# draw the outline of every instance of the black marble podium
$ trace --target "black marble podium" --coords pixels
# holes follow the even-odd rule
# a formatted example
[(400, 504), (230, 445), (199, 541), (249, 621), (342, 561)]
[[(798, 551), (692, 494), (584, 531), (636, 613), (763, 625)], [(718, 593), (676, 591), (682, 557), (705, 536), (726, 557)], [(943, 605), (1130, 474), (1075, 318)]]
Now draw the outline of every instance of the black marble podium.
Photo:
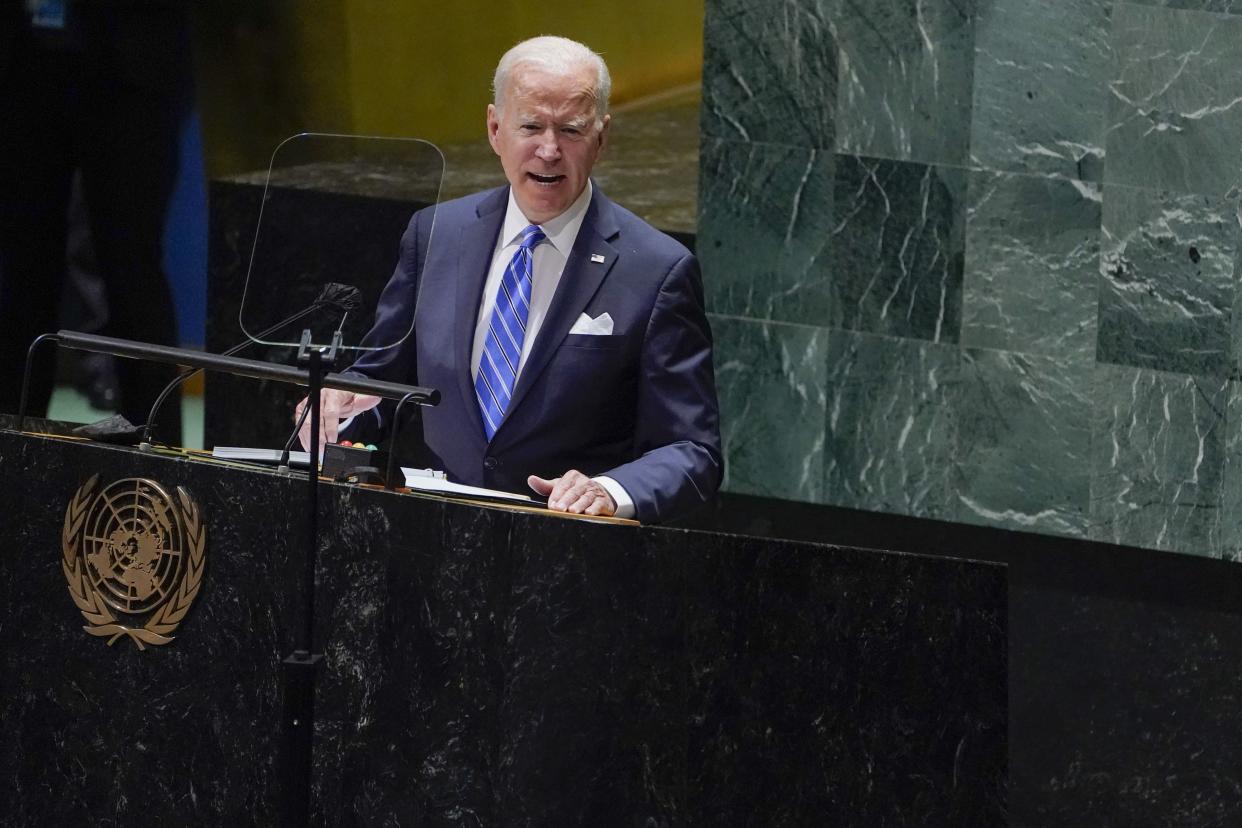
[[(318, 689), (314, 771), (315, 821), (322, 824), (605, 825), (991, 825), (1004, 823), (1006, 807), (1006, 586), (1003, 566), (671, 529), (640, 528), (331, 484), (322, 487), (317, 640), (327, 658)], [(291, 647), (296, 617), (304, 481), (270, 472), (0, 430), (1, 539), (0, 716), (7, 733), (0, 746), (4, 825), (100, 824), (143, 825), (271, 824), (275, 821), (280, 659)], [(96, 472), (105, 480), (147, 476), (195, 496), (206, 523), (208, 563), (201, 593), (172, 644), (140, 652), (124, 639), (111, 646), (85, 633), (60, 568), (63, 510), (77, 487)]]

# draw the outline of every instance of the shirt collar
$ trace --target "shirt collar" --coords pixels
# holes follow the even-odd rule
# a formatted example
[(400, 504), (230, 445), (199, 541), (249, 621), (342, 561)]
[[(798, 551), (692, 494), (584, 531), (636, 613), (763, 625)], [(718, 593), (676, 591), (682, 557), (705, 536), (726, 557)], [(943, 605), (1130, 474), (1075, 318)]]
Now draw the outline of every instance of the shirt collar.
[[(583, 191), (571, 206), (558, 216), (539, 225), (549, 242), (564, 256), (568, 256), (583, 221), (593, 193), (593, 182), (588, 178), (587, 184)], [(508, 205), (501, 235), (502, 248), (518, 243), (522, 233), (530, 224), (517, 204), (511, 187), (508, 196)]]

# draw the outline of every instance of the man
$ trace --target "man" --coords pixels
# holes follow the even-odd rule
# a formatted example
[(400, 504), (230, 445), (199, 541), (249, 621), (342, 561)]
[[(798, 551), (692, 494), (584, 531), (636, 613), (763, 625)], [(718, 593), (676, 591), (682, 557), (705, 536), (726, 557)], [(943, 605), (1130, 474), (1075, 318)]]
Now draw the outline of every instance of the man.
[[(710, 338), (697, 262), (685, 248), (607, 199), (590, 180), (591, 169), (607, 145), (609, 76), (602, 58), (581, 44), (558, 37), (538, 37), (516, 45), (501, 58), (494, 79), (494, 101), (487, 109), (488, 137), (510, 185), (446, 203), (415, 215), (402, 239), (400, 261), (381, 298), (368, 343), (395, 342), (413, 321), (414, 333), (398, 345), (362, 356), (350, 369), (372, 378), (430, 386), (442, 391), (442, 404), (423, 413), (424, 439), (452, 480), (516, 492), (527, 485), (557, 510), (596, 515), (633, 516), (644, 522), (662, 521), (710, 498), (720, 484), (722, 465)], [(322, 439), (335, 441), (339, 422), (371, 409), (378, 420), (377, 398), (328, 389), (323, 395)]]

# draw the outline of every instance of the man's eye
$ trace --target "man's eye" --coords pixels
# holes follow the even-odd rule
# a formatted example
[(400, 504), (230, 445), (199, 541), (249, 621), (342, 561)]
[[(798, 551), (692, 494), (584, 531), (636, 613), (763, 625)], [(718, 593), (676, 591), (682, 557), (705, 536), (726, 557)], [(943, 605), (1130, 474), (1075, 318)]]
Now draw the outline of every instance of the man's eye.
[(539, 128), (537, 124), (527, 123), (529, 124), (522, 124), (520, 128), (526, 132), (536, 132)]

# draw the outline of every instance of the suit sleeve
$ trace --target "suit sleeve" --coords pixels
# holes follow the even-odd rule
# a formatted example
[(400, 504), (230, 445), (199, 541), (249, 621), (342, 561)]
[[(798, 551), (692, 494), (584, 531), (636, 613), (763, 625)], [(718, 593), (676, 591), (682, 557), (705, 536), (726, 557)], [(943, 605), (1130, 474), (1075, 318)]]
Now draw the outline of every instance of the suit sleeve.
[(709, 500), (719, 487), (723, 474), (718, 405), (712, 360), (712, 337), (705, 311), (701, 276), (696, 258), (687, 253), (673, 265), (659, 289), (643, 342), (639, 376), (635, 444), (638, 459), (603, 473), (620, 483), (634, 500), (637, 518), (644, 523), (659, 522)]
[(382, 292), (376, 308), (375, 322), (361, 343), (363, 347), (377, 350), (365, 351), (348, 370), (375, 379), (403, 383), (414, 383), (417, 378), (415, 337), (412, 329), (418, 293), (419, 278), (424, 260), (425, 211), (420, 211), (414, 215), (401, 239), (399, 259), (392, 276)]
[[(377, 303), (374, 323), (362, 341), (361, 347), (375, 349), (364, 351), (344, 373), (354, 373), (372, 379), (409, 384), (417, 384), (416, 340), (412, 328), (418, 294), (418, 287), (422, 266), (425, 261), (427, 211), (415, 212), (401, 238), (398, 262)], [(384, 401), (374, 408), (358, 416), (341, 435), (349, 439), (364, 439), (373, 443), (382, 439), (394, 406), (390, 401)]]

